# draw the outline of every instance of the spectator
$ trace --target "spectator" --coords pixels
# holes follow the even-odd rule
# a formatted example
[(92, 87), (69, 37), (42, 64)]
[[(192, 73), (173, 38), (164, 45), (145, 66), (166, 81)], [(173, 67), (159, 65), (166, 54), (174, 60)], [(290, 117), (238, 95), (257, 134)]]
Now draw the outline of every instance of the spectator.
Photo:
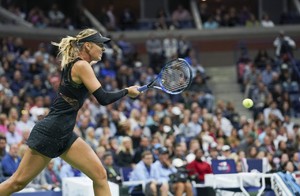
[(113, 31), (117, 30), (117, 26), (116, 17), (114, 13), (114, 5), (110, 4), (112, 5), (109, 5), (108, 10), (107, 8), (106, 14), (108, 18), (108, 22), (106, 24), (106, 28), (109, 30)]
[(134, 159), (134, 163), (139, 163), (142, 158), (142, 154), (146, 151), (151, 150), (150, 143), (148, 137), (142, 136), (141, 135), (141, 139), (139, 145), (135, 150), (134, 156), (133, 161)]
[(165, 30), (169, 29), (168, 18), (168, 17), (164, 9), (160, 9), (157, 14), (155, 23), (154, 24), (154, 28), (160, 30)]
[(166, 61), (168, 61), (176, 57), (177, 57), (178, 53), (177, 54), (178, 50), (178, 41), (173, 35), (173, 34), (169, 33), (171, 34), (168, 34), (166, 38), (164, 38), (163, 42), (163, 46), (164, 54)]
[(288, 54), (293, 55), (293, 49), (297, 48), (296, 47), (296, 44), (294, 40), (289, 37), (290, 36), (285, 35), (284, 31), (280, 31), (278, 36), (275, 39), (273, 43), (273, 44), (275, 48), (275, 54), (278, 58), (283, 56), (284, 55)]
[(262, 17), (261, 22), (261, 26), (264, 27), (268, 27), (266, 28), (273, 27), (275, 26), (272, 20), (270, 20), (269, 15), (265, 13)]
[(60, 11), (57, 4), (53, 4), (48, 12), (48, 16), (50, 20), (50, 25), (54, 27), (61, 27), (63, 23), (63, 21), (65, 18), (65, 16), (61, 10)]
[(6, 149), (7, 143), (6, 137), (5, 136), (0, 134), (0, 162), (1, 162), (3, 158), (7, 153)]
[(6, 134), (8, 130), (7, 131), (7, 126), (8, 122), (7, 115), (3, 113), (1, 113), (0, 116), (0, 134), (6, 135), (4, 134)]
[(154, 164), (153, 162), (153, 167), (151, 171), (151, 176), (160, 186), (161, 195), (167, 195), (168, 191), (172, 189), (172, 187), (176, 195), (181, 195), (185, 192), (187, 196), (191, 196), (192, 194), (192, 187), (190, 183), (191, 182), (176, 182), (169, 184), (170, 180), (169, 174), (170, 175), (173, 173), (177, 172), (177, 170), (173, 165), (172, 167), (171, 161), (169, 155), (169, 151), (164, 147), (163, 147), (159, 149), (159, 160), (157, 160)]
[(268, 107), (266, 107), (263, 111), (266, 125), (267, 124), (268, 124), (273, 117), (274, 117), (280, 120), (281, 121), (285, 120), (284, 119), (284, 118), (281, 112), (277, 107), (277, 103), (274, 101), (272, 101)]
[(94, 151), (96, 151), (96, 149), (99, 143), (96, 139), (95, 136), (95, 131), (93, 127), (88, 127), (86, 130), (86, 136), (85, 140), (87, 144), (91, 146)]
[(60, 173), (60, 175), (59, 173), (61, 179), (69, 177), (79, 177), (83, 175), (80, 170), (79, 170), (75, 168), (69, 164), (65, 162), (64, 162), (61, 168)]
[(132, 142), (131, 138), (127, 136), (126, 136), (122, 138), (121, 145), (119, 147), (116, 158), (116, 162), (119, 167), (131, 167), (133, 164), (133, 159), (134, 153), (133, 149)]
[(19, 121), (17, 121), (16, 125), (16, 129), (22, 131), (27, 130), (31, 131), (31, 130), (35, 124), (30, 118), (30, 116), (29, 111), (25, 110), (22, 110), (21, 112), (21, 116)]
[(178, 5), (176, 9), (173, 11), (172, 16), (172, 23), (174, 26), (174, 27), (179, 29), (184, 28), (190, 28), (192, 27), (191, 20), (192, 18), (190, 12), (181, 5)]
[(257, 20), (254, 14), (251, 14), (249, 19), (246, 21), (246, 25), (244, 26), (249, 27), (259, 27), (260, 25), (259, 21)]
[(120, 184), (121, 184), (121, 176), (119, 170), (119, 169), (114, 163), (113, 155), (109, 152), (107, 152), (103, 155), (103, 159), (102, 157), (104, 167), (106, 170), (108, 180), (115, 183)]
[(136, 23), (136, 18), (134, 14), (131, 10), (130, 8), (126, 7), (122, 12), (120, 18), (120, 25), (122, 30), (131, 30), (135, 29)]
[(232, 154), (231, 149), (232, 148), (228, 145), (223, 145), (221, 149), (221, 156), (218, 157), (218, 159), (230, 159), (231, 157), (231, 152)]
[(6, 134), (7, 143), (8, 145), (17, 144), (22, 140), (22, 138), (20, 134), (20, 133), (17, 132), (15, 123), (9, 123), (8, 126), (8, 132)]
[(13, 175), (13, 174), (17, 169), (21, 161), (21, 159), (18, 155), (18, 148), (17, 144), (11, 144), (10, 147), (9, 152), (3, 157), (1, 162), (2, 166), (3, 174), (5, 177), (9, 177)]
[[(152, 166), (153, 160), (153, 156), (151, 152), (149, 151), (144, 151), (142, 154), (142, 160), (138, 162), (136, 166), (133, 170), (130, 176), (130, 180), (135, 181), (143, 181), (146, 183), (145, 194), (146, 196), (159, 195), (160, 190), (159, 192), (157, 189), (157, 184), (155, 180), (151, 178), (151, 172), (153, 168), (153, 164)], [(162, 192), (161, 194), (163, 195), (164, 193)]]
[(200, 183), (204, 183), (204, 178), (205, 174), (210, 174), (212, 173), (212, 169), (210, 165), (207, 162), (203, 161), (203, 155), (204, 157), (203, 151), (202, 149), (198, 149), (196, 150), (195, 151), (195, 160), (190, 163), (188, 163), (186, 167), (189, 172), (189, 175), (195, 175), (197, 176), (196, 181)]
[(219, 25), (217, 21), (216, 22), (213, 16), (210, 16), (206, 22), (204, 22), (203, 27), (205, 29), (216, 29), (220, 26)]
[(57, 187), (61, 187), (61, 179), (57, 172), (54, 170), (54, 166), (55, 160), (53, 159), (46, 165), (48, 166), (44, 169), (44, 173), (46, 180), (47, 184), (49, 185), (48, 188), (48, 189), (52, 190), (50, 189)]

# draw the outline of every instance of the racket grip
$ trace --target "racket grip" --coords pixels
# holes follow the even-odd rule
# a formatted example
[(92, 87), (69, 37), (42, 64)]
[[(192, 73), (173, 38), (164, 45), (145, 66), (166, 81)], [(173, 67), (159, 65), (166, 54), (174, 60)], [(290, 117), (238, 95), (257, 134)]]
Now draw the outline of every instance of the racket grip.
[(145, 85), (140, 87), (139, 86), (138, 91), (142, 92), (146, 90), (148, 88), (147, 85)]

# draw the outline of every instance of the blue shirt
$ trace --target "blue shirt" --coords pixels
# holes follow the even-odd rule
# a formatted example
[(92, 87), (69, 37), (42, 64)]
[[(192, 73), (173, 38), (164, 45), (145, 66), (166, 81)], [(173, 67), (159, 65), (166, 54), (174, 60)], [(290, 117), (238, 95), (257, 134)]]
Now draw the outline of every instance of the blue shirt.
[(3, 157), (2, 162), (2, 167), (4, 176), (11, 176), (17, 169), (19, 165), (21, 160), (20, 157), (14, 158), (8, 153)]
[(151, 172), (150, 172), (151, 177), (159, 183), (169, 182), (170, 180), (169, 175), (177, 172), (177, 169), (174, 167), (167, 168), (163, 166), (159, 160), (156, 161), (156, 162), (152, 164)]
[(152, 180), (153, 180), (150, 175), (153, 168), (153, 164), (151, 165), (150, 166), (150, 172), (147, 168), (144, 162), (142, 160), (140, 161), (139, 161), (134, 169), (131, 173), (130, 176), (130, 180), (133, 181), (144, 181), (148, 182)]

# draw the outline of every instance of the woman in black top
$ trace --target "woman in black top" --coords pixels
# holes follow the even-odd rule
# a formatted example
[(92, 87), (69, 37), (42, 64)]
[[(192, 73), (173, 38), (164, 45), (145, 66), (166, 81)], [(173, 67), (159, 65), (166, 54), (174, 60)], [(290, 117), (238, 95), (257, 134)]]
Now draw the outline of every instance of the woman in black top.
[(59, 47), (61, 57), (62, 73), (61, 81), (57, 96), (48, 115), (42, 120), (35, 125), (28, 140), (28, 144), (29, 148), (25, 154), (19, 167), (12, 177), (0, 185), (0, 196), (7, 196), (22, 189), (37, 175), (42, 171), (52, 158), (59, 156), (74, 167), (79, 169), (93, 180), (93, 185), (95, 196), (102, 196), (111, 195), (107, 181), (106, 172), (99, 159), (92, 149), (80, 138), (74, 134), (73, 129), (75, 125), (77, 113), (90, 93), (93, 94), (100, 104), (106, 105), (116, 101), (127, 95), (133, 98), (140, 94), (135, 85), (116, 92), (107, 92), (103, 90), (92, 69), (91, 62), (100, 60), (105, 49), (103, 44), (111, 40), (103, 36), (95, 30), (91, 29), (85, 29), (79, 33), (76, 37), (69, 36), (62, 39), (60, 43), (52, 43)]

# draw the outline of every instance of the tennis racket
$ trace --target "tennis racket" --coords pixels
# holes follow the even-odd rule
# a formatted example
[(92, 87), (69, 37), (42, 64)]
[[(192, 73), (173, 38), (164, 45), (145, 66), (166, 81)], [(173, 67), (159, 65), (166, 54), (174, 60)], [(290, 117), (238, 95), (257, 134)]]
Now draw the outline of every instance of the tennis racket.
[(177, 58), (177, 59), (172, 60), (165, 65), (162, 69), (158, 75), (154, 80), (147, 84), (138, 88), (139, 91), (142, 92), (151, 88), (158, 89), (170, 94), (178, 94), (185, 90), (190, 84), (192, 80), (192, 73), (191, 68), (188, 62), (185, 60), (181, 58)]

